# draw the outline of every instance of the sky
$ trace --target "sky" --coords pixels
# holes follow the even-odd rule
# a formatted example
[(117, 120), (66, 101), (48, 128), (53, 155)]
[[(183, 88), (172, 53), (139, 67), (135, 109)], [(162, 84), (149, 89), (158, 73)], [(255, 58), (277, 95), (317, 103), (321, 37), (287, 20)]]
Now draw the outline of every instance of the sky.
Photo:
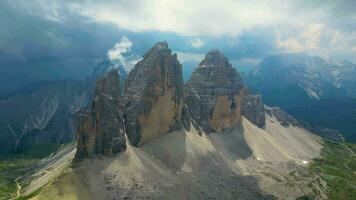
[[(53, 62), (60, 60), (70, 65), (87, 65), (93, 60), (105, 57), (122, 64), (128, 69), (157, 41), (168, 41), (170, 48), (177, 53), (180, 60), (188, 65), (193, 65), (201, 60), (206, 52), (214, 48), (218, 48), (226, 54), (234, 65), (250, 67), (256, 65), (267, 56), (282, 53), (298, 53), (302, 52), (312, 55), (316, 55), (326, 59), (356, 61), (356, 0), (266, 0), (262, 1), (216, 0), (109, 0), (105, 1), (83, 0), (74, 1), (64, 0), (2, 0), (0, 4), (0, 66), (13, 62), (34, 63), (46, 60)], [(83, 69), (79, 67), (75, 72), (79, 72)], [(72, 73), (71, 69), (67, 69), (68, 73)], [(92, 69), (87, 69), (86, 75)]]

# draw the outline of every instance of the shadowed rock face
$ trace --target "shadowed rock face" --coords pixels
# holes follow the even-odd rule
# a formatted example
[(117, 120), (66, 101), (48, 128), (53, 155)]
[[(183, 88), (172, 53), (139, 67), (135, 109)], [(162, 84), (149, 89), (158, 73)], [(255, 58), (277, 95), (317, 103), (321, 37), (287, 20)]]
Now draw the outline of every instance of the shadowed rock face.
[(181, 123), (183, 104), (183, 88), (182, 67), (178, 60), (176, 54), (172, 55), (171, 51), (166, 42), (159, 42), (145, 54), (143, 60), (137, 63), (134, 68), (130, 73), (126, 82), (125, 99), (125, 117), (126, 133), (132, 145), (137, 146), (148, 142), (161, 135), (181, 128)]
[(241, 111), (242, 115), (248, 119), (251, 122), (256, 125), (260, 128), (264, 128), (265, 126), (265, 113), (261, 95), (253, 95), (249, 92), (247, 88), (244, 87), (241, 92)]
[(265, 109), (266, 113), (271, 116), (273, 116), (280, 122), (282, 126), (287, 127), (291, 125), (294, 126), (301, 126), (296, 119), (292, 117), (292, 116), (285, 112), (281, 109), (278, 107), (267, 107), (266, 105)]
[(189, 108), (191, 117), (201, 126), (204, 131), (209, 132), (217, 131), (233, 127), (241, 124), (241, 112), (240, 107), (241, 101), (241, 97), (240, 93), (243, 86), (239, 73), (231, 65), (226, 57), (219, 50), (212, 50), (206, 55), (204, 60), (200, 63), (199, 67), (195, 69), (190, 79), (185, 86), (184, 90), (185, 94), (185, 101)]
[(119, 81), (119, 76), (117, 70), (112, 70), (105, 76), (97, 81), (94, 97), (90, 110), (83, 110), (78, 113), (78, 123), (77, 132), (78, 144), (76, 157), (80, 157), (95, 154), (111, 155), (126, 149), (126, 143), (123, 120), (123, 114), (121, 110), (121, 101)]

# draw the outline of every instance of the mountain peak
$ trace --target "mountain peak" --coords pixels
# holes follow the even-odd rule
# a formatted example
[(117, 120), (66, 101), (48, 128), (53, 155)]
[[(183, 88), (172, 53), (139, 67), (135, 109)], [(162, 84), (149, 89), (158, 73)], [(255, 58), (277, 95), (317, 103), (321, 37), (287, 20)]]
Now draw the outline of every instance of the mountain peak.
[(166, 57), (171, 56), (171, 51), (168, 46), (168, 43), (164, 41), (162, 42), (158, 42), (144, 55), (144, 59), (146, 59), (151, 56), (157, 56)]
[(243, 85), (239, 73), (231, 65), (225, 55), (216, 49), (215, 49), (210, 51), (201, 62), (199, 67), (195, 69), (185, 87), (184, 93), (185, 91), (186, 100), (191, 116), (201, 127), (206, 132), (214, 132), (232, 128), (241, 125), (242, 119), (240, 109), (241, 96), (240, 95)]
[(137, 63), (134, 68), (129, 74), (126, 84), (126, 90), (125, 94), (126, 100), (126, 114), (125, 119), (126, 129), (126, 133), (130, 141), (131, 145), (138, 146), (147, 143), (156, 138), (169, 132), (180, 130), (181, 126), (181, 115), (183, 107), (183, 90), (182, 67), (175, 55), (171, 55), (171, 51), (168, 47), (167, 42), (159, 42), (146, 53), (144, 59)]
[(228, 59), (222, 52), (217, 49), (212, 49), (212, 50), (208, 52), (205, 56), (204, 60), (201, 62), (199, 66), (202, 67), (206, 66), (223, 67), (227, 67), (231, 66)]
[(94, 97), (88, 110), (82, 110), (77, 113), (77, 133), (78, 143), (76, 157), (79, 158), (89, 156), (96, 154), (112, 155), (117, 153), (126, 149), (126, 140), (124, 131), (123, 116), (123, 112), (120, 106), (122, 99), (120, 92), (120, 79), (117, 69), (113, 69), (96, 82), (96, 86), (94, 94)]
[(168, 49), (168, 43), (165, 41), (161, 41), (163, 42), (158, 42), (154, 45), (153, 49), (156, 49), (160, 50), (164, 49)]

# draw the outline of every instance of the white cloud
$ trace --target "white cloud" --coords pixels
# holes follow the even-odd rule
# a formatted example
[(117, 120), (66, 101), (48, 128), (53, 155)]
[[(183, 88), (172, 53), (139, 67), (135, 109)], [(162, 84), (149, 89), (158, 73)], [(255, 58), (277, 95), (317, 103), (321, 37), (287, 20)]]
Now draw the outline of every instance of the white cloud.
[[(239, 0), (222, 0), (218, 1), (214, 0), (195, 1), (183, 0), (154, 0), (150, 1), (136, 0), (129, 1), (115, 1), (102, 2), (90, 1), (79, 4), (70, 4), (70, 7), (76, 12), (89, 18), (92, 22), (109, 23), (130, 31), (138, 32), (153, 31), (171, 32), (192, 37), (187, 43), (194, 48), (200, 48), (205, 45), (201, 37), (232, 36), (238, 36), (245, 31), (258, 30), (258, 28), (269, 28), (278, 32), (282, 33), (280, 38), (277, 34), (276, 44), (283, 52), (319, 51), (322, 54), (331, 54), (336, 50), (346, 52), (351, 50), (350, 43), (354, 41), (343, 30), (337, 30), (338, 26), (335, 22), (334, 14), (332, 10), (343, 5), (336, 2), (332, 3), (318, 3), (314, 4), (307, 1), (300, 2), (279, 0), (266, 0), (262, 1), (258, 0), (245, 1)], [(344, 38), (337, 35), (336, 31), (339, 31)], [(332, 41), (331, 35), (335, 35)], [(348, 44), (342, 41), (348, 41)]]
[(109, 59), (115, 64), (121, 64), (125, 69), (128, 72), (132, 69), (135, 64), (141, 59), (136, 56), (132, 56), (130, 57), (124, 56), (132, 51), (131, 50), (131, 49), (133, 45), (132, 41), (127, 38), (125, 36), (121, 38), (119, 42), (114, 45), (108, 52), (107, 54)]
[(35, 0), (30, 2), (18, 0), (6, 0), (14, 6), (22, 7), (29, 13), (40, 16), (53, 21), (60, 21), (68, 15), (89, 23), (101, 23), (115, 25), (122, 29), (134, 32), (142, 32), (157, 31), (177, 34), (193, 38), (186, 43), (194, 48), (200, 48), (205, 45), (201, 38), (232, 36), (238, 36), (245, 32), (262, 29), (268, 29), (276, 31), (276, 45), (284, 51), (295, 52), (310, 50), (322, 52), (326, 54), (332, 54), (336, 51), (349, 54), (353, 49), (356, 43), (355, 26), (354, 20), (356, 16), (352, 9), (354, 3), (342, 1), (325, 1), (319, 0), (315, 1), (271, 0), (253, 0), (249, 1), (239, 0), (206, 0), (202, 1), (180, 0), (119, 0), (95, 1), (91, 0), (71, 1), (49, 0)]
[(204, 41), (202, 39), (198, 38), (194, 38), (190, 40), (189, 41), (190, 45), (194, 48), (200, 48), (204, 45)]
[(128, 38), (124, 36), (124, 37), (121, 38), (119, 42), (114, 45), (108, 52), (108, 56), (110, 60), (123, 60), (125, 57), (122, 55), (131, 51), (131, 48), (133, 44)]
[(304, 39), (306, 48), (312, 49), (315, 48), (319, 47), (321, 36), (322, 32), (325, 27), (325, 25), (323, 24), (310, 24), (310, 25), (306, 27), (302, 34), (302, 38)]
[(308, 52), (326, 58), (333, 54), (349, 54), (350, 50), (355, 43), (356, 45), (356, 32), (348, 33), (342, 32), (327, 26), (325, 23), (312, 23), (310, 24), (300, 24), (294, 27), (289, 27), (286, 29), (280, 29), (275, 31), (276, 39), (276, 43), (279, 48), (287, 52)]
[(192, 62), (196, 62), (198, 63), (202, 61), (205, 56), (204, 54), (195, 53), (189, 52), (176, 52), (177, 54), (178, 60), (182, 63), (192, 61)]
[(277, 39), (277, 45), (281, 48), (282, 48), (288, 52), (300, 52), (304, 50), (304, 48), (302, 44), (295, 38), (288, 38), (286, 39)]
[(356, 53), (356, 46), (353, 46), (352, 49), (352, 51)]
[(276, 31), (277, 40), (276, 42), (279, 47), (289, 52), (299, 52), (303, 51), (316, 49), (320, 48), (321, 44), (321, 40), (324, 35), (326, 31), (325, 25), (320, 23), (311, 23), (313, 24), (304, 25), (304, 24), (294, 27), (289, 27), (286, 31), (282, 30)]
[(247, 1), (225, 0), (220, 1), (212, 0), (199, 1), (179, 0), (157, 0), (151, 1), (133, 0), (131, 1), (115, 1), (104, 2), (88, 1), (80, 4), (76, 3), (70, 4), (70, 8), (75, 12), (88, 17), (92, 20), (98, 22), (111, 23), (128, 30), (133, 31), (150, 31), (154, 30), (168, 32), (173, 32), (185, 35), (207, 35), (238, 34), (243, 30), (254, 27), (258, 25), (267, 25), (272, 23), (276, 23), (278, 19), (283, 19), (278, 17), (280, 8), (274, 8), (276, 4), (270, 3), (274, 0), (260, 1), (255, 0), (246, 2)]

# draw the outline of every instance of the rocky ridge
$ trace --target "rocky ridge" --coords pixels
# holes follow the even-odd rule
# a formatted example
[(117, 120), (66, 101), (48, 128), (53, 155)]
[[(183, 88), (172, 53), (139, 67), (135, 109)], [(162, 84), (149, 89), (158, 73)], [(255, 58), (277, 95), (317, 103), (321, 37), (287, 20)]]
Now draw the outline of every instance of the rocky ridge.
[(246, 87), (244, 87), (241, 92), (241, 111), (242, 115), (248, 119), (248, 120), (256, 125), (260, 128), (264, 128), (265, 126), (265, 112), (264, 105), (262, 101), (262, 96), (260, 95), (252, 95)]
[(77, 131), (78, 145), (76, 154), (78, 158), (84, 155), (89, 155), (97, 153), (107, 155), (111, 155), (126, 149), (126, 140), (124, 131), (123, 116), (121, 105), (122, 98), (120, 93), (119, 78), (117, 70), (113, 70), (97, 81), (94, 97), (90, 110), (78, 112), (78, 126)]
[(190, 79), (186, 84), (184, 89), (185, 97), (185, 101), (189, 108), (191, 117), (200, 125), (205, 132), (213, 132), (233, 127), (241, 124), (242, 119), (240, 106), (241, 102), (241, 97), (240, 93), (243, 86), (241, 78), (238, 72), (231, 65), (225, 55), (218, 50), (214, 49), (208, 53), (200, 64), (194, 71)]
[(271, 107), (265, 106), (265, 110), (266, 112), (269, 116), (273, 116), (279, 121), (282, 126), (287, 127), (291, 125), (294, 126), (301, 126), (297, 120), (293, 117), (278, 107)]
[[(204, 132), (215, 132), (241, 126), (243, 114), (250, 121), (262, 129), (265, 125), (264, 109), (261, 96), (250, 94), (247, 88), (243, 85), (240, 75), (232, 66), (224, 54), (217, 50), (210, 51), (201, 62), (186, 85), (183, 86), (182, 67), (177, 58), (176, 54), (172, 54), (166, 42), (159, 42), (145, 54), (142, 60), (138, 62), (128, 76), (126, 82), (124, 96), (122, 101), (120, 94), (119, 78), (115, 72), (111, 72), (105, 77), (97, 82), (97, 86), (93, 102), (90, 111), (83, 110), (78, 115), (78, 156), (90, 155), (96, 153), (110, 155), (125, 149), (125, 133), (131, 145), (140, 146), (147, 143), (167, 133), (181, 130), (183, 125), (188, 131), (192, 123), (200, 136)], [(117, 141), (112, 139), (118, 137)]]
[(172, 131), (181, 129), (181, 121), (183, 105), (183, 88), (182, 67), (177, 59), (177, 55), (172, 53), (166, 42), (159, 42), (145, 54), (142, 60), (137, 63), (127, 78), (125, 92), (125, 120), (126, 132), (131, 144), (137, 146), (144, 144), (161, 135)]

